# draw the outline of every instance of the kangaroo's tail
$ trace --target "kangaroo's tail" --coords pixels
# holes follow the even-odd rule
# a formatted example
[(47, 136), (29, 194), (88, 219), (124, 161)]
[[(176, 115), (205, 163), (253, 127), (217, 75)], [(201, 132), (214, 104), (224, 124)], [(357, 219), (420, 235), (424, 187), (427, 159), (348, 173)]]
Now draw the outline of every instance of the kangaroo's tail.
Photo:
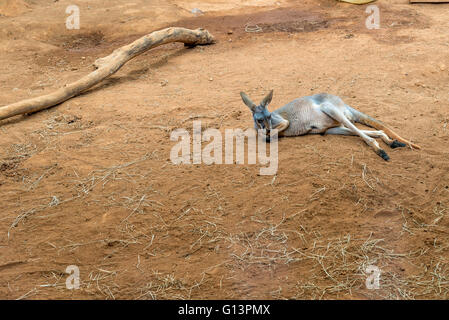
[(354, 117), (354, 121), (385, 132), (388, 136), (400, 142), (404, 143), (413, 148), (417, 149), (421, 149), (421, 147), (401, 137), (395, 132), (380, 121), (373, 118), (363, 113), (348, 106), (348, 108)]

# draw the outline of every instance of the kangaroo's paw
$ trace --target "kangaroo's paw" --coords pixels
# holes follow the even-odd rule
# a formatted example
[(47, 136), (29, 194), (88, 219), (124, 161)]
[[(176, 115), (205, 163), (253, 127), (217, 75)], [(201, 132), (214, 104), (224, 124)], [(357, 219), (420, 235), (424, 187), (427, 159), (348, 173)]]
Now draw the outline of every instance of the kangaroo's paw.
[(270, 144), (271, 140), (270, 130), (266, 130), (265, 135), (265, 140), (268, 144), (269, 142)]
[(394, 140), (390, 145), (390, 146), (392, 149), (400, 147), (406, 147), (406, 144), (398, 141), (396, 140)]
[(382, 149), (380, 149), (377, 151), (375, 152), (386, 161), (389, 161), (390, 159), (390, 158), (386, 152)]

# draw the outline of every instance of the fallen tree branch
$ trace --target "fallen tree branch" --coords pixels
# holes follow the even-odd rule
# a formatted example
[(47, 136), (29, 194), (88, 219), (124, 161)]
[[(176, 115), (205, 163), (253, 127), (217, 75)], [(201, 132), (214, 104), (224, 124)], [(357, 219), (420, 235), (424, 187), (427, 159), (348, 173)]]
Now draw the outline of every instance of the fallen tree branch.
[(162, 30), (156, 31), (142, 37), (130, 44), (117, 49), (111, 55), (96, 60), (94, 65), (97, 69), (79, 80), (63, 87), (52, 93), (37, 97), (20, 101), (0, 108), (0, 120), (8, 118), (17, 115), (39, 111), (53, 106), (63, 102), (71, 98), (92, 87), (116, 72), (128, 61), (152, 48), (172, 42), (182, 42), (188, 46), (202, 45), (214, 43), (214, 38), (207, 30), (203, 29), (190, 30), (190, 29), (175, 27), (171, 27)]

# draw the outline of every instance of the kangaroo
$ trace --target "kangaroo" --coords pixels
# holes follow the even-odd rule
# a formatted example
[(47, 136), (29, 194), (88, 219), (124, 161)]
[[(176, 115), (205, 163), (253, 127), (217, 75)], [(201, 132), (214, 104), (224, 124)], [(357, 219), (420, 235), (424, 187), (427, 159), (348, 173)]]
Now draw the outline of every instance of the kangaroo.
[[(382, 149), (374, 138), (380, 138), (388, 145), (392, 148), (409, 146), (411, 148), (420, 149), (420, 147), (401, 137), (396, 133), (381, 122), (359, 111), (352, 108), (343, 102), (341, 98), (332, 94), (322, 93), (304, 97), (298, 98), (279, 108), (270, 113), (267, 108), (272, 99), (273, 93), (272, 89), (257, 106), (244, 92), (239, 93), (245, 105), (252, 111), (255, 129), (263, 129), (266, 133), (267, 141), (269, 141), (270, 130), (277, 129), (279, 136), (297, 136), (311, 134), (358, 135), (381, 157), (387, 161), (390, 159), (387, 153)], [(376, 129), (376, 131), (358, 129), (353, 123), (360, 123)]]

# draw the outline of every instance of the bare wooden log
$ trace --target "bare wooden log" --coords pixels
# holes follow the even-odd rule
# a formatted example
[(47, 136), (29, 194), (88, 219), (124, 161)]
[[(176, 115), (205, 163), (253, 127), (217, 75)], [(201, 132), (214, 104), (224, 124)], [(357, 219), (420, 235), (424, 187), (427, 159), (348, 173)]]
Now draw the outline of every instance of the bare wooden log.
[(8, 118), (17, 115), (39, 111), (61, 103), (71, 98), (92, 87), (116, 72), (128, 61), (152, 48), (165, 44), (173, 42), (183, 42), (186, 46), (204, 45), (214, 43), (214, 38), (207, 30), (203, 29), (190, 30), (190, 29), (175, 27), (172, 27), (153, 32), (136, 40), (132, 43), (117, 49), (113, 53), (106, 57), (97, 59), (94, 64), (97, 69), (79, 80), (63, 87), (52, 93), (45, 95), (20, 101), (0, 108), (0, 120)]

